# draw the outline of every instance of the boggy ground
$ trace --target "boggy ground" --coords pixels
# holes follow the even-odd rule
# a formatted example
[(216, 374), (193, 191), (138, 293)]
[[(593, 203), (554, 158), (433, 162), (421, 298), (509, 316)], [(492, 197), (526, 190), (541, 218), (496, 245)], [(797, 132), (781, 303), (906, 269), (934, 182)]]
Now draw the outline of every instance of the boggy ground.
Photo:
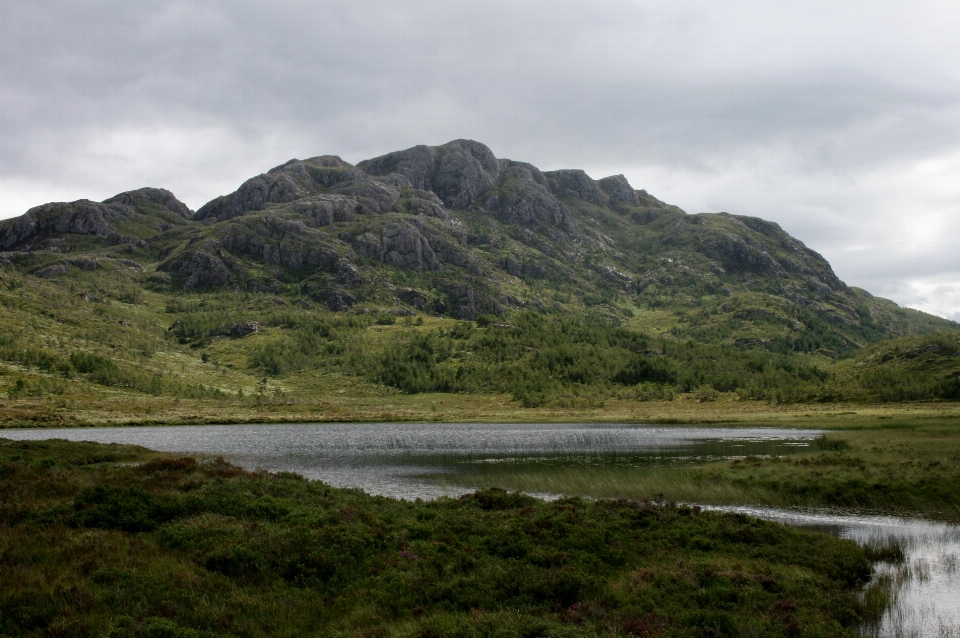
[(681, 502), (827, 508), (863, 513), (919, 516), (953, 522), (960, 522), (960, 418), (950, 410), (870, 411), (862, 408), (854, 411), (778, 412), (777, 418), (751, 423), (746, 414), (736, 425), (803, 425), (830, 430), (823, 441), (815, 451), (782, 457), (755, 457), (694, 465), (677, 464), (635, 467), (614, 466), (478, 465), (474, 473), (445, 476), (443, 480), (474, 486), (494, 485), (531, 492), (618, 498), (661, 499)]
[(864, 550), (855, 543), (737, 515), (704, 512), (696, 508), (623, 501), (587, 501), (574, 498), (548, 502), (494, 489), (430, 502), (398, 501), (330, 487), (290, 474), (249, 473), (222, 461), (167, 457), (129, 446), (53, 441), (0, 441), (0, 635), (19, 636), (348, 636), (590, 636), (594, 635), (675, 636), (851, 636), (866, 610), (854, 589), (870, 576), (870, 564)]

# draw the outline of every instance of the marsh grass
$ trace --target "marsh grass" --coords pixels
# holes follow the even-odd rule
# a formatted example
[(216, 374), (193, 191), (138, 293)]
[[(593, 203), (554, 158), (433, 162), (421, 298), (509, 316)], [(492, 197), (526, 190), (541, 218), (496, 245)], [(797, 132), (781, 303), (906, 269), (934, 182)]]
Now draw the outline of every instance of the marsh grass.
[(864, 609), (855, 588), (870, 577), (870, 564), (856, 543), (734, 514), (713, 513), (681, 506), (573, 499), (545, 502), (518, 493), (490, 490), (427, 502), (398, 501), (330, 487), (287, 473), (248, 472), (219, 460), (157, 456), (138, 448), (57, 441), (0, 442), (0, 635), (49, 636), (476, 636), (716, 635), (709, 634), (850, 636)]
[(886, 421), (881, 418), (871, 424), (865, 420), (864, 428), (832, 432), (817, 448), (787, 456), (755, 456), (717, 462), (675, 462), (638, 466), (608, 466), (528, 464), (501, 464), (469, 468), (461, 473), (439, 477), (453, 485), (480, 487), (496, 486), (534, 493), (651, 499), (660, 494), (667, 501), (725, 505), (749, 504), (777, 507), (812, 507), (837, 508), (852, 512), (924, 516), (947, 521), (960, 521), (960, 419)]

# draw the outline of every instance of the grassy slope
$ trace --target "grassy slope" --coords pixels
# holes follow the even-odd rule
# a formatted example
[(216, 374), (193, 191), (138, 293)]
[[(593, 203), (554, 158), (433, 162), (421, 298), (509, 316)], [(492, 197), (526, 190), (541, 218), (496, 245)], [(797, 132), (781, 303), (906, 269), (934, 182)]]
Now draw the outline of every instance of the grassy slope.
[[(959, 377), (960, 365), (955, 332), (880, 343), (838, 363), (818, 354), (780, 354), (718, 346), (688, 346), (670, 335), (676, 316), (664, 311), (638, 311), (621, 327), (606, 327), (571, 308), (566, 325), (556, 316), (519, 318), (525, 327), (506, 330), (422, 315), (398, 318), (375, 309), (361, 316), (300, 307), (291, 299), (277, 306), (270, 295), (222, 293), (217, 295), (172, 295), (141, 288), (140, 281), (151, 274), (108, 264), (91, 273), (78, 269), (58, 280), (38, 279), (6, 267), (0, 275), (0, 321), (6, 328), (0, 338), (0, 426), (115, 423), (427, 419), (432, 420), (528, 420), (729, 421), (825, 409), (817, 406), (782, 407), (769, 404), (812, 397), (841, 402), (930, 398)], [(402, 372), (410, 367), (408, 346), (419, 336), (431, 336), (445, 358), (412, 385), (420, 392), (409, 395), (377, 381), (389, 352)], [(676, 383), (630, 385), (614, 381), (618, 369), (631, 360), (634, 343), (675, 362)], [(222, 335), (234, 324), (251, 318), (262, 322), (261, 332), (240, 339)], [(452, 380), (465, 392), (454, 394), (428, 391)], [(459, 366), (474, 375), (457, 382)], [(569, 345), (562, 331), (573, 330)], [(764, 401), (740, 400), (756, 396)]]
[(589, 502), (571, 499), (548, 503), (496, 490), (431, 502), (401, 502), (332, 488), (288, 474), (247, 473), (222, 462), (164, 457), (127, 446), (56, 442), (0, 442), (0, 635), (233, 636), (355, 635), (360, 636), (486, 636), (699, 635), (852, 636), (850, 625), (867, 612), (851, 588), (870, 574), (863, 550), (851, 542), (738, 516), (624, 502)]

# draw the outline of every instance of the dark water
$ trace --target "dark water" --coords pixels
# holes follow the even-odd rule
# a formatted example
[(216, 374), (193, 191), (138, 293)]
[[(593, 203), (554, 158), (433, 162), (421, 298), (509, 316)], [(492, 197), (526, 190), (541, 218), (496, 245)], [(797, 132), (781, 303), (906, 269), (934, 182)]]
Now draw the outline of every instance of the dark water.
[[(751, 456), (782, 455), (818, 449), (822, 431), (751, 428), (660, 427), (610, 424), (431, 424), (379, 423), (349, 424), (246, 425), (24, 430), (4, 430), (0, 436), (15, 439), (62, 439), (135, 444), (162, 451), (221, 456), (244, 467), (296, 472), (338, 487), (350, 487), (397, 498), (430, 498), (467, 491), (435, 478), (454, 473), (475, 473), (478, 464), (503, 464), (546, 467), (598, 465), (643, 466), (678, 463), (694, 463)], [(878, 564), (877, 578), (889, 583), (891, 602), (880, 625), (864, 628), (864, 635), (888, 637), (960, 637), (960, 527), (914, 519), (749, 507), (714, 508), (737, 511), (784, 523), (816, 528), (863, 543), (896, 539), (907, 554), (903, 564)]]
[(378, 423), (352, 424), (240, 425), (14, 430), (0, 431), (0, 436), (21, 439), (57, 438), (134, 444), (161, 451), (222, 456), (246, 468), (296, 472), (338, 487), (353, 487), (396, 498), (431, 498), (461, 493), (465, 489), (445, 485), (426, 476), (473, 471), (478, 463), (569, 465), (638, 465), (699, 462), (756, 455), (784, 455), (816, 448), (822, 431), (755, 428), (658, 427), (610, 424), (446, 424)]

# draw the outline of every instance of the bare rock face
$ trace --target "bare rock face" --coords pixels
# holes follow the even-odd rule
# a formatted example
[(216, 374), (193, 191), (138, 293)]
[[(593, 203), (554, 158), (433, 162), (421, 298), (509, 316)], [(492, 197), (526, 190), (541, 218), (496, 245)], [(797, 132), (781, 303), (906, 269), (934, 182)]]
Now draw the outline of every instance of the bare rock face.
[(194, 212), (180, 201), (168, 190), (157, 188), (143, 188), (122, 193), (103, 201), (104, 205), (115, 203), (133, 207), (155, 207), (167, 209), (187, 219), (193, 218)]
[(336, 312), (340, 312), (348, 310), (356, 303), (356, 299), (351, 295), (347, 293), (338, 287), (332, 287), (324, 291), (321, 296), (324, 306), (329, 310)]
[(559, 198), (574, 197), (589, 203), (600, 206), (605, 203), (606, 198), (595, 181), (588, 176), (584, 171), (578, 169), (574, 170), (558, 170), (544, 173), (549, 182), (551, 192)]
[(329, 195), (325, 194), (303, 198), (292, 203), (291, 210), (304, 217), (315, 226), (326, 226), (336, 222), (345, 222), (354, 221), (360, 218), (358, 211), (359, 203), (356, 199), (341, 195)]
[(34, 274), (40, 278), (49, 279), (61, 276), (68, 272), (68, 265), (63, 262), (59, 262), (34, 271)]
[(423, 190), (431, 190), (437, 154), (436, 149), (423, 145), (419, 145), (409, 149), (394, 152), (375, 158), (360, 162), (357, 167), (371, 175), (382, 176), (397, 173), (407, 178), (413, 188)]
[(245, 181), (235, 193), (217, 198), (200, 208), (195, 215), (196, 219), (222, 221), (254, 211), (258, 211), (270, 204), (291, 202), (315, 194), (319, 194), (337, 184), (367, 177), (336, 156), (322, 156), (305, 160), (292, 160), (265, 173)]
[(414, 289), (408, 288), (397, 291), (397, 295), (400, 301), (417, 309), (422, 311), (426, 308), (429, 302), (429, 298), (428, 295), (421, 291)]
[(548, 183), (543, 174), (530, 165), (506, 160), (503, 163), (498, 194), (487, 203), (488, 207), (498, 208), (502, 219), (507, 223), (531, 227), (545, 227), (558, 229), (570, 234), (577, 233), (577, 223), (570, 211), (548, 189)]
[[(331, 193), (346, 195), (351, 197), (357, 201), (359, 207), (374, 212), (385, 213), (391, 211), (400, 199), (400, 189), (381, 181), (370, 179), (361, 179), (340, 184), (331, 189)], [(359, 213), (363, 210), (355, 210)]]
[(482, 144), (468, 140), (457, 140), (441, 147), (439, 162), (433, 178), (433, 190), (448, 207), (456, 209), (464, 208), (479, 200), (481, 196), (496, 185), (499, 163), (489, 148)]
[(356, 267), (350, 261), (342, 259), (337, 262), (335, 275), (332, 280), (347, 288), (358, 288), (363, 282), (363, 277)]
[(115, 225), (131, 219), (135, 211), (128, 207), (118, 204), (109, 205), (86, 200), (79, 200), (71, 203), (51, 203), (33, 208), (22, 216), (0, 223), (0, 249), (11, 249), (35, 238), (52, 234), (62, 234), (97, 235), (105, 238), (118, 235), (111, 229)]
[(407, 223), (390, 222), (384, 227), (382, 239), (382, 261), (406, 269), (419, 271), (440, 269), (441, 265), (429, 243), (417, 228)]
[(439, 147), (419, 146), (386, 155), (359, 163), (358, 167), (372, 175), (381, 176), (397, 173), (407, 178), (414, 189), (434, 191), (448, 208), (462, 209), (479, 200), (481, 196), (496, 185), (500, 164), (489, 148), (482, 144), (469, 140), (457, 140)]
[(607, 177), (598, 181), (598, 185), (608, 196), (611, 203), (624, 203), (634, 205), (640, 205), (640, 199), (625, 177), (621, 174), (614, 176)]
[(259, 332), (261, 325), (258, 321), (246, 321), (232, 326), (229, 332), (230, 336), (239, 338), (242, 337)]
[(226, 258), (218, 241), (208, 239), (192, 245), (182, 253), (160, 264), (158, 269), (176, 275), (179, 279), (182, 286), (188, 290), (217, 288), (230, 282), (235, 282), (233, 269), (228, 267)]
[(355, 239), (353, 243), (354, 251), (361, 257), (381, 262), (383, 254), (383, 247), (380, 239), (371, 233), (367, 232), (362, 234)]

